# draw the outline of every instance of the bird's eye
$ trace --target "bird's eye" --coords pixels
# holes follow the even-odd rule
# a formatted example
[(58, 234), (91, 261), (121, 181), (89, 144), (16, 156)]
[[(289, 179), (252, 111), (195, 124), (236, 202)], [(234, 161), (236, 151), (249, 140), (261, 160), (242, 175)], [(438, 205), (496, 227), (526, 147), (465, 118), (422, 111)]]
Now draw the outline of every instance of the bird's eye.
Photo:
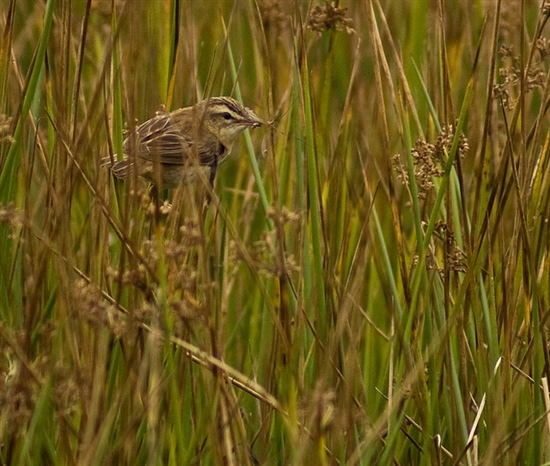
[(230, 120), (232, 118), (231, 114), (227, 112), (223, 112), (222, 115), (222, 117), (226, 120)]

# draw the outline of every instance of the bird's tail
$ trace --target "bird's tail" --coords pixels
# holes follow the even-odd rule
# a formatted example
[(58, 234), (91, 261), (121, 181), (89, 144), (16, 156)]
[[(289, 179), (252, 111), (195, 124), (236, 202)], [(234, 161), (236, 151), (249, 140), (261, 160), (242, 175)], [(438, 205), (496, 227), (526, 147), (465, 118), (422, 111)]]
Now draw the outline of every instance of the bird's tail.
[(119, 178), (124, 178), (127, 174), (131, 172), (133, 167), (134, 163), (125, 158), (119, 161), (116, 161), (116, 155), (112, 157), (105, 157), (100, 160), (100, 166), (109, 168), (112, 172), (115, 177)]

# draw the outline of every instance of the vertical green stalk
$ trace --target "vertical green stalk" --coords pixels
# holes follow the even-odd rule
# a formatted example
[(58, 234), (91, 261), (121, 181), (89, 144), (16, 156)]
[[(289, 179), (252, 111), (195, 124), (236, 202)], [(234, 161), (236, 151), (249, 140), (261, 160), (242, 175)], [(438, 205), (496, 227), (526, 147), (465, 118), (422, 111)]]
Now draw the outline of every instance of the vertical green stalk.
[[(52, 25), (55, 0), (48, 0), (46, 6), (44, 18), (44, 25), (40, 41), (31, 65), (30, 77), (26, 85), (21, 112), (19, 116), (13, 137), (13, 142), (8, 153), (4, 167), (0, 175), (0, 202), (6, 204), (14, 200), (17, 183), (17, 174), (20, 162), (20, 153), (21, 135), (24, 122), (28, 116), (29, 111), (40, 89), (39, 83), (45, 58), (46, 48), (48, 43)], [(3, 242), (3, 235), (0, 235)], [(1, 250), (6, 251), (3, 247)]]
[(317, 297), (316, 304), (316, 315), (318, 319), (320, 335), (326, 334), (328, 330), (327, 311), (325, 297), (325, 289), (323, 265), (323, 235), (321, 221), (321, 211), (317, 156), (315, 136), (315, 129), (313, 121), (311, 96), (310, 93), (309, 70), (306, 57), (304, 56), (302, 66), (303, 98), (306, 138), (306, 144), (305, 149), (307, 168), (307, 177), (311, 242), (313, 261), (313, 271)]
[[(250, 134), (247, 130), (245, 133), (245, 139), (250, 163), (256, 183), (260, 200), (266, 216), (266, 221), (271, 231), (274, 229), (274, 225), (273, 220), (266, 215), (270, 211), (270, 206), (257, 160), (255, 154)], [(235, 95), (238, 101), (242, 101), (242, 97), (237, 79), (237, 69), (232, 51), (232, 49), (229, 41), (227, 41), (227, 51), (231, 73), (235, 86)]]
[(168, 43), (166, 48), (168, 51), (168, 65), (160, 68), (158, 72), (162, 73), (162, 69), (167, 71), (167, 80), (165, 89), (161, 89), (161, 95), (166, 95), (166, 103), (169, 109), (172, 107), (172, 101), (174, 89), (176, 81), (176, 68), (179, 42), (179, 24), (181, 4), (179, 0), (172, 0), (170, 4), (170, 28), (168, 36)]
[[(295, 208), (300, 214), (301, 247), (302, 261), (301, 265), (302, 271), (302, 295), (303, 303), (311, 303), (313, 288), (312, 268), (308, 237), (307, 232), (307, 207), (306, 182), (304, 148), (304, 136), (300, 119), (300, 80), (297, 62), (294, 68), (294, 77), (292, 91), (291, 125), (294, 138), (294, 143), (296, 170), (296, 189)], [(310, 347), (310, 339), (305, 336), (310, 334), (305, 331), (301, 341), (305, 347)]]
[[(41, 90), (40, 82), (43, 78), (43, 68), (47, 46), (52, 28), (55, 0), (48, 0), (46, 5), (43, 29), (38, 46), (32, 61), (28, 80), (26, 84), (23, 100), (13, 136), (13, 141), (7, 155), (6, 160), (0, 175), (0, 206), (15, 203), (16, 199), (18, 183), (18, 175), (22, 154), (23, 125), (29, 116), (29, 112), (34, 102), (39, 98)], [(1, 223), (0, 228), (0, 248), (2, 252), (0, 260), (0, 298), (2, 313), (10, 309), (20, 309), (19, 305), (14, 306), (14, 302), (20, 303), (22, 299), (21, 292), (22, 288), (20, 271), (21, 263), (15, 250), (16, 244), (13, 238), (16, 234), (12, 230), (13, 226)], [(12, 320), (14, 315), (2, 315), (2, 320)]]

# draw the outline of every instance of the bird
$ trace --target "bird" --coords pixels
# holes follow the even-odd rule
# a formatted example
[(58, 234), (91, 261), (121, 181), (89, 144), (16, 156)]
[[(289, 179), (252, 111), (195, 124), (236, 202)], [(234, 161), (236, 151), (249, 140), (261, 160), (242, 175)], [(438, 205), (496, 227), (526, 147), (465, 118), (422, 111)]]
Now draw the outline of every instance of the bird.
[(222, 96), (204, 99), (192, 106), (177, 109), (171, 112), (161, 111), (152, 118), (137, 126), (134, 134), (127, 137), (123, 143), (123, 158), (116, 162), (114, 157), (104, 157), (102, 165), (109, 165), (113, 174), (116, 178), (126, 178), (135, 172), (141, 177), (161, 189), (171, 189), (195, 181), (202, 170), (213, 186), (217, 167), (227, 158), (235, 141), (245, 129), (263, 126), (264, 122), (251, 110), (230, 97)]

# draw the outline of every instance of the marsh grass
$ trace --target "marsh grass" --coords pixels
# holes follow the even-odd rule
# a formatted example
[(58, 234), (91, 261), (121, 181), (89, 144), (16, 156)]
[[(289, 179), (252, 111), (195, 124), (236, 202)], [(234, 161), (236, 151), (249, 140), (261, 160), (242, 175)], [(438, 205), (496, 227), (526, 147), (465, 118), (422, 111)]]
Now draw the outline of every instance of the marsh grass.
[[(2, 464), (364, 464), (541, 464), (550, 462), (548, 359), (549, 274), (548, 25), (550, 6), (545, 2), (436, 2), (164, 1), (3, 1), (0, 16), (3, 33), (0, 52), (0, 457)], [(172, 206), (156, 217), (151, 190), (140, 179), (114, 180), (98, 161), (121, 152), (123, 135), (162, 107), (173, 109), (212, 95), (234, 95), (271, 123), (239, 140), (232, 157), (219, 170), (213, 192), (203, 180), (160, 196)]]

